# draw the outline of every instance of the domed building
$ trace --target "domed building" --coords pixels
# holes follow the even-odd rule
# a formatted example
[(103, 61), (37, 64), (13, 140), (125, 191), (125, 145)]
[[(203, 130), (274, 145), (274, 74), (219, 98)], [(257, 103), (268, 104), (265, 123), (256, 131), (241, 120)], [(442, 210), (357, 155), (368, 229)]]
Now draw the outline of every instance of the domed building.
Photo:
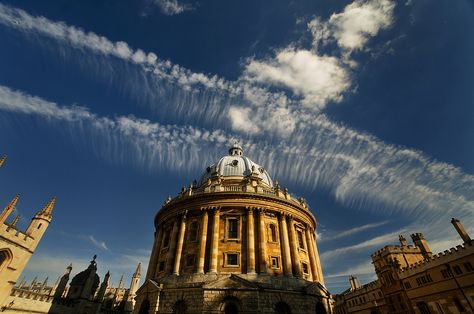
[(144, 285), (137, 292), (134, 314), (154, 313), (326, 313), (329, 309), (329, 294), (325, 287), (315, 237), (316, 220), (303, 199), (295, 199), (275, 182), (264, 168), (245, 156), (241, 147), (235, 143), (230, 149), (228, 154), (206, 168), (199, 182), (183, 189), (175, 199), (168, 198), (155, 217), (155, 239)]

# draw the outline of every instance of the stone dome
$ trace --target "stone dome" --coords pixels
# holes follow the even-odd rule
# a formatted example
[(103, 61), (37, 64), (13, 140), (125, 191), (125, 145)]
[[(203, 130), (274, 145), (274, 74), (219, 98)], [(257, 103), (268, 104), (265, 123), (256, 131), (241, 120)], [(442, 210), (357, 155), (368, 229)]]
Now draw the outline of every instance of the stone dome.
[(225, 180), (241, 180), (252, 175), (257, 176), (261, 181), (269, 187), (273, 188), (273, 182), (267, 171), (261, 166), (254, 162), (248, 157), (244, 156), (242, 147), (235, 143), (229, 150), (229, 154), (221, 158), (215, 163), (207, 167), (204, 173), (201, 177), (199, 184), (200, 185), (204, 183), (213, 176), (217, 176)]

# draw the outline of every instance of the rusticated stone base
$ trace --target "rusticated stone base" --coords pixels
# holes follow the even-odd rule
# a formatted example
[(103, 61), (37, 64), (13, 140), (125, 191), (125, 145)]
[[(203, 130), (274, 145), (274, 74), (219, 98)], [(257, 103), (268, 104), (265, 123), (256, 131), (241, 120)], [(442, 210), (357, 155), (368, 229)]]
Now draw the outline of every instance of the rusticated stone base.
[(329, 294), (323, 286), (316, 282), (312, 282), (292, 277), (277, 277), (257, 275), (227, 275), (203, 274), (201, 275), (179, 276), (169, 276), (163, 279), (160, 283), (150, 280), (143, 285), (137, 293), (137, 301), (134, 313), (138, 314), (165, 313), (289, 313), (295, 314), (302, 313), (328, 313), (329, 299)]

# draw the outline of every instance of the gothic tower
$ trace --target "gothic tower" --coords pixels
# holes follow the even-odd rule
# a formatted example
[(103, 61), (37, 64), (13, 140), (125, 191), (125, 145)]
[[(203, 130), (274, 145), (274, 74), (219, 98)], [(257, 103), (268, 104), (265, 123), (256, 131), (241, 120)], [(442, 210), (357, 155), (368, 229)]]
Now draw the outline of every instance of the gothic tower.
[(35, 215), (26, 231), (21, 231), (17, 229), (16, 223), (19, 217), (14, 218), (10, 224), (6, 222), (9, 216), (14, 210), (19, 200), (19, 194), (13, 198), (13, 199), (3, 210), (0, 214), (0, 306), (3, 306), (5, 300), (8, 296), (12, 287), (13, 287), (35, 250), (52, 219), (52, 213), (56, 199), (54, 197)]
[(141, 275), (141, 263), (139, 263), (135, 272), (132, 277), (130, 287), (128, 292), (125, 306), (124, 311), (128, 313), (132, 311), (134, 307), (135, 303), (136, 292), (139, 286)]

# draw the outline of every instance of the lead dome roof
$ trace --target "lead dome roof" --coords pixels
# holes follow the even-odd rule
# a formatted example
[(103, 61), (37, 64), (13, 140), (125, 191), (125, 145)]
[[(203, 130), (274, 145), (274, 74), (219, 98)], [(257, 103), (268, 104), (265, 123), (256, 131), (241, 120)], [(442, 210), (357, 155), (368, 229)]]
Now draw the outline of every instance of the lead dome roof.
[(267, 171), (261, 166), (254, 162), (248, 157), (244, 156), (242, 147), (235, 143), (229, 150), (229, 155), (224, 156), (211, 166), (207, 167), (200, 181), (200, 185), (213, 176), (217, 175), (225, 179), (241, 178), (242, 179), (251, 175), (252, 173), (253, 168), (256, 176), (261, 179), (262, 182), (270, 187), (273, 187), (273, 182)]

